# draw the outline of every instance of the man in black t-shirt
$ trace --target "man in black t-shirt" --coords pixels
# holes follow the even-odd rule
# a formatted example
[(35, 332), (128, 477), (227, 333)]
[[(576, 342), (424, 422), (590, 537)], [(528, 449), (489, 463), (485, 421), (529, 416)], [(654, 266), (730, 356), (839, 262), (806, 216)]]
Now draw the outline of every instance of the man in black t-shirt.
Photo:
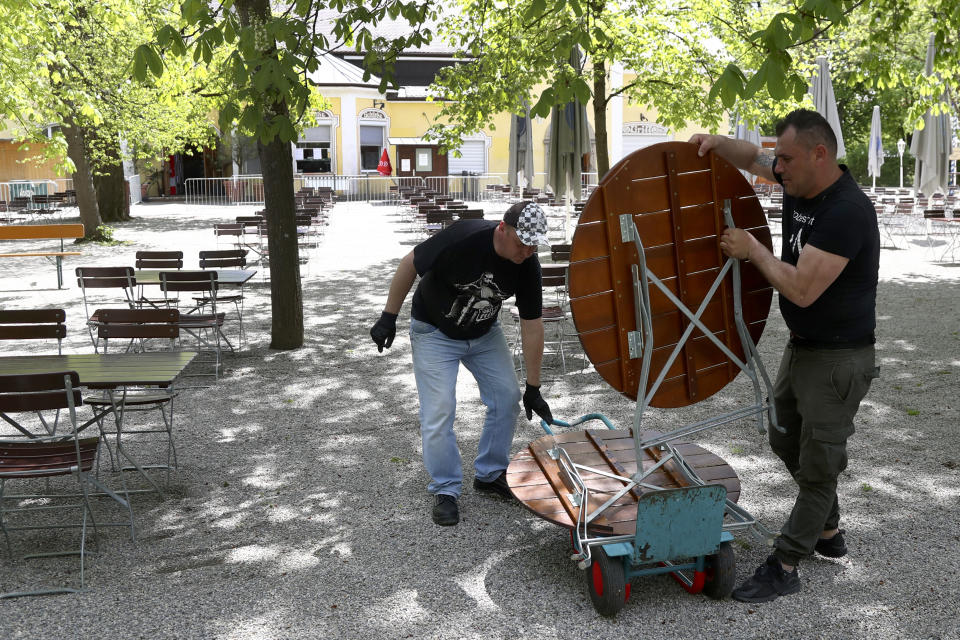
[(515, 295), (520, 318), (520, 332), (527, 378), (522, 400), (529, 420), (534, 412), (551, 424), (551, 411), (540, 393), (540, 376), (544, 337), (541, 272), (536, 252), (538, 244), (547, 244), (545, 213), (533, 202), (520, 202), (510, 207), (501, 222), (463, 219), (420, 244), (403, 258), (392, 281), (385, 309), (370, 333), (380, 352), (391, 346), (396, 333), (396, 317), (417, 275), (422, 277), (413, 297), (410, 332), (414, 369), (420, 403), (420, 421), (424, 462), (431, 479), (427, 490), (436, 496), (431, 515), (436, 525), (456, 525), (459, 520), (458, 500), (463, 486), (460, 453), (453, 430), (457, 373), (461, 362), (474, 376), (487, 411), (475, 462), (474, 489), (512, 498), (506, 479), (506, 469), (521, 398), (513, 362), (498, 320), (503, 300)]
[(742, 229), (725, 229), (719, 243), (726, 255), (751, 261), (779, 293), (780, 308), (791, 335), (782, 357), (773, 399), (781, 430), (769, 429), (771, 447), (800, 487), (792, 511), (775, 544), (775, 554), (732, 594), (736, 600), (762, 603), (801, 590), (796, 564), (815, 552), (828, 557), (842, 557), (848, 551), (840, 528), (836, 480), (847, 464), (846, 440), (854, 431), (853, 419), (877, 372), (874, 350), (875, 306), (879, 264), (879, 232), (874, 208), (844, 166), (836, 164), (837, 138), (826, 120), (814, 111), (796, 110), (779, 123), (774, 155), (744, 140), (700, 134), (691, 137), (702, 157), (710, 149), (736, 166), (783, 185), (783, 244), (779, 260), (754, 237)]

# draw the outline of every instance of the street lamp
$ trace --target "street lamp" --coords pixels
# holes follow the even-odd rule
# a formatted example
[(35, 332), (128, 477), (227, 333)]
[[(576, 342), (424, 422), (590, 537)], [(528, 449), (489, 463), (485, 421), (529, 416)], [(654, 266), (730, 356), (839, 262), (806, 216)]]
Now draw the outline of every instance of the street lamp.
[(897, 148), (899, 156), (900, 166), (900, 189), (903, 190), (903, 155), (906, 148), (906, 142), (902, 138), (897, 141)]

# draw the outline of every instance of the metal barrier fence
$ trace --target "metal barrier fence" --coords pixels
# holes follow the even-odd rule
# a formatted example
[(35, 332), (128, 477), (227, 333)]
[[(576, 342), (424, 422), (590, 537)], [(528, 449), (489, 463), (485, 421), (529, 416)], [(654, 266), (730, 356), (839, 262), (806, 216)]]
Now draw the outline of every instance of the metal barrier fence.
[(502, 176), (494, 174), (483, 174), (481, 175), (465, 175), (431, 176), (423, 178), (427, 188), (440, 194), (466, 201), (479, 201), (488, 199), (490, 190), (487, 185), (501, 185), (505, 183)]
[[(544, 172), (536, 172), (529, 187), (540, 190), (542, 192), (552, 191), (552, 189), (548, 189), (547, 180), (547, 174)], [(592, 187), (598, 184), (598, 172), (583, 172), (581, 175), (581, 183), (583, 187)], [(490, 176), (501, 178), (501, 184), (508, 184), (508, 174), (504, 173), (490, 174)]]
[(0, 201), (9, 202), (17, 198), (25, 198), (32, 199), (33, 196), (40, 195), (52, 195), (57, 192), (57, 184), (52, 180), (15, 180), (7, 182), (0, 182)]
[(186, 205), (262, 205), (264, 201), (262, 175), (241, 175), (224, 178), (186, 178), (184, 189)]
[(298, 174), (294, 176), (294, 187), (297, 192), (302, 188), (323, 188), (332, 190), (338, 201), (345, 201), (394, 202), (399, 196), (399, 188), (404, 187), (421, 187), (425, 185), (422, 177), (408, 177), (369, 175), (320, 175)]

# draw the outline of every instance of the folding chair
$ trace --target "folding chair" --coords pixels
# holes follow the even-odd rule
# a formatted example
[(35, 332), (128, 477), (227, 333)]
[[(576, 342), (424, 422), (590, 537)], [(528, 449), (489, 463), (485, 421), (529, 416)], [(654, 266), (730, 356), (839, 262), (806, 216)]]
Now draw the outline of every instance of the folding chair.
[[(183, 251), (138, 251), (135, 255), (135, 269), (140, 270), (180, 270), (183, 266)], [(144, 295), (144, 286), (139, 284), (139, 295), (137, 299), (138, 306), (148, 305), (152, 307), (165, 306), (169, 303), (163, 298), (149, 298)]]
[(185, 314), (181, 314), (178, 324), (180, 329), (196, 338), (198, 352), (205, 347), (215, 353), (214, 366), (214, 377), (218, 380), (221, 366), (221, 337), (225, 340), (232, 351), (232, 346), (222, 333), (222, 328), (225, 318), (225, 314), (216, 310), (218, 284), (217, 273), (213, 271), (161, 271), (159, 275), (164, 296), (171, 300), (176, 300), (178, 292), (200, 292), (204, 298), (208, 298), (212, 313), (191, 313), (200, 309), (195, 307)]
[[(170, 471), (178, 467), (173, 434), (173, 401), (177, 393), (173, 388), (161, 389), (125, 387), (118, 390), (110, 389), (84, 398), (82, 402), (94, 408), (100, 433), (106, 443), (112, 470), (129, 471), (138, 470), (159, 494), (164, 492), (147, 472), (147, 468), (167, 471), (163, 488), (169, 488)], [(155, 309), (97, 309), (98, 324), (97, 331), (103, 345), (103, 353), (108, 353), (111, 339), (130, 340), (138, 353), (153, 350), (152, 345), (160, 342), (160, 350), (174, 350), (179, 336), (180, 311), (172, 308)], [(123, 436), (163, 433), (167, 440), (162, 462), (155, 464), (140, 464), (123, 446)], [(157, 410), (160, 414), (163, 424), (158, 427), (144, 427), (133, 429), (126, 425), (127, 414)], [(113, 413), (115, 428), (112, 432), (107, 430), (105, 420), (107, 413)], [(107, 435), (115, 435), (117, 452), (115, 457)], [(131, 466), (122, 466), (122, 457)], [(131, 493), (127, 490), (124, 480), (124, 492)]]
[(51, 339), (57, 339), (58, 355), (62, 353), (62, 339), (66, 337), (65, 314), (64, 309), (26, 309), (24, 310), (0, 310), (0, 340)]
[[(570, 335), (576, 336), (575, 329), (567, 326), (572, 320), (567, 295), (567, 265), (544, 264), (541, 266), (543, 294), (542, 318), (546, 329), (551, 326), (555, 333), (555, 340), (545, 340), (544, 347), (553, 347), (552, 353), (560, 354), (561, 371), (566, 374), (566, 356), (565, 345), (571, 344)], [(524, 365), (522, 356), (519, 309), (512, 307), (511, 312), (516, 328), (516, 334), (514, 340), (514, 353), (519, 361), (519, 369), (523, 375)]]
[(245, 228), (244, 223), (222, 223), (214, 225), (214, 232), (218, 247), (222, 238), (226, 238), (231, 244), (238, 248), (243, 244), (242, 240), (245, 232)]
[(107, 289), (121, 290), (123, 297), (116, 296), (109, 302), (113, 304), (118, 302), (125, 303), (130, 308), (136, 308), (137, 304), (135, 273), (133, 267), (76, 267), (76, 274), (83, 298), (85, 315), (88, 319), (88, 331), (96, 353), (98, 349), (98, 341), (95, 330), (97, 319), (90, 309), (94, 302), (90, 298), (93, 294), (92, 290)]
[[(100, 441), (98, 436), (80, 438), (78, 434), (76, 408), (80, 401), (78, 373), (66, 372), (0, 376), (0, 415), (10, 422), (14, 421), (12, 414), (68, 410), (70, 433), (13, 440), (0, 438), (0, 529), (3, 533), (8, 554), (13, 559), (10, 532), (26, 530), (80, 528), (79, 549), (41, 552), (24, 555), (24, 559), (77, 555), (80, 559), (79, 589), (65, 586), (1, 593), (0, 598), (79, 592), (84, 588), (84, 579), (88, 521), (93, 529), (93, 542), (97, 545), (97, 525), (92, 512), (90, 498), (99, 492), (110, 496), (127, 509), (129, 522), (101, 523), (101, 526), (129, 526), (133, 535), (132, 511), (129, 502), (100, 484), (93, 473)], [(51, 524), (45, 515), (57, 509), (80, 511), (79, 523), (56, 522)], [(77, 490), (61, 493), (52, 491), (61, 487), (49, 481), (58, 476), (74, 476)], [(8, 493), (8, 483), (28, 486), (39, 482), (42, 486), (34, 493)], [(45, 514), (30, 524), (10, 525), (7, 519), (25, 517), (31, 514)], [(65, 499), (67, 504), (57, 504)]]
[[(236, 250), (202, 251), (199, 254), (199, 265), (202, 270), (211, 269), (235, 268), (240, 269), (245, 267), (247, 263), (246, 258), (247, 252), (244, 248)], [(234, 304), (237, 312), (239, 325), (238, 340), (238, 349), (242, 351), (245, 334), (243, 323), (243, 307), (244, 303), (243, 284), (241, 283), (238, 293), (225, 294), (217, 293), (216, 300), (217, 304), (228, 303)], [(193, 297), (197, 307), (201, 309), (209, 305), (210, 301), (207, 296)]]

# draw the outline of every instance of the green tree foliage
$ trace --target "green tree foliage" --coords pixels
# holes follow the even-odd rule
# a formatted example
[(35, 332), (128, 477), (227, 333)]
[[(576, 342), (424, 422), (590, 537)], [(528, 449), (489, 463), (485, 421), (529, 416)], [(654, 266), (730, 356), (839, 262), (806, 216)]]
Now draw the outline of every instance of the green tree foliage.
[[(294, 0), (274, 10), (269, 0), (225, 0), (219, 4), (198, 0), (183, 0), (178, 23), (158, 28), (154, 41), (137, 48), (133, 56), (133, 73), (138, 80), (165, 76), (165, 69), (185, 57), (205, 67), (223, 89), (218, 102), (221, 129), (256, 136), (263, 175), (271, 276), (272, 318), (271, 349), (295, 349), (303, 344), (302, 300), (294, 212), (291, 144), (320, 98), (309, 77), (318, 68), (320, 55), (343, 43), (365, 54), (366, 77), (375, 72), (383, 78), (382, 90), (390, 82), (393, 63), (401, 52), (429, 41), (432, 34), (423, 24), (436, 15), (433, 2), (382, 0), (372, 5), (361, 0)], [(407, 22), (410, 31), (393, 39), (374, 35), (371, 28), (386, 18)]]
[[(0, 87), (2, 115), (15, 123), (24, 141), (49, 143), (45, 156), (59, 160), (61, 172), (74, 174), (81, 216), (88, 231), (99, 226), (101, 207), (109, 221), (122, 209), (117, 202), (99, 203), (91, 188), (94, 174), (120, 176), (116, 168), (122, 158), (119, 141), (126, 140), (129, 159), (156, 158), (165, 151), (178, 151), (190, 144), (205, 144), (215, 135), (206, 117), (211, 107), (205, 72), (195, 65), (182, 64), (160, 81), (141, 83), (131, 81), (129, 60), (137, 46), (151, 39), (155, 29), (174, 16), (169, 11), (176, 5), (169, 0), (0, 0)], [(44, 137), (43, 129), (50, 124), (64, 125), (51, 141)], [(122, 200), (122, 189), (110, 192)]]
[[(493, 117), (502, 112), (522, 113), (524, 101), (530, 101), (532, 115), (547, 116), (552, 105), (565, 104), (577, 96), (583, 103), (593, 100), (600, 172), (605, 172), (606, 138), (601, 129), (605, 124), (606, 107), (610, 99), (619, 94), (633, 102), (657, 109), (659, 122), (669, 126), (683, 126), (688, 120), (714, 127), (723, 114), (719, 103), (707, 99), (707, 88), (722, 70), (687, 7), (650, 3), (565, 0), (547, 3), (542, 0), (461, 0), (460, 12), (444, 20), (443, 34), (467, 60), (439, 72), (433, 91), (444, 102), (439, 123), (428, 133), (447, 149), (456, 148), (464, 135), (493, 126)], [(637, 74), (628, 84), (609, 86), (607, 72), (617, 62)], [(586, 55), (586, 69), (575, 69), (567, 62), (575, 46)]]

